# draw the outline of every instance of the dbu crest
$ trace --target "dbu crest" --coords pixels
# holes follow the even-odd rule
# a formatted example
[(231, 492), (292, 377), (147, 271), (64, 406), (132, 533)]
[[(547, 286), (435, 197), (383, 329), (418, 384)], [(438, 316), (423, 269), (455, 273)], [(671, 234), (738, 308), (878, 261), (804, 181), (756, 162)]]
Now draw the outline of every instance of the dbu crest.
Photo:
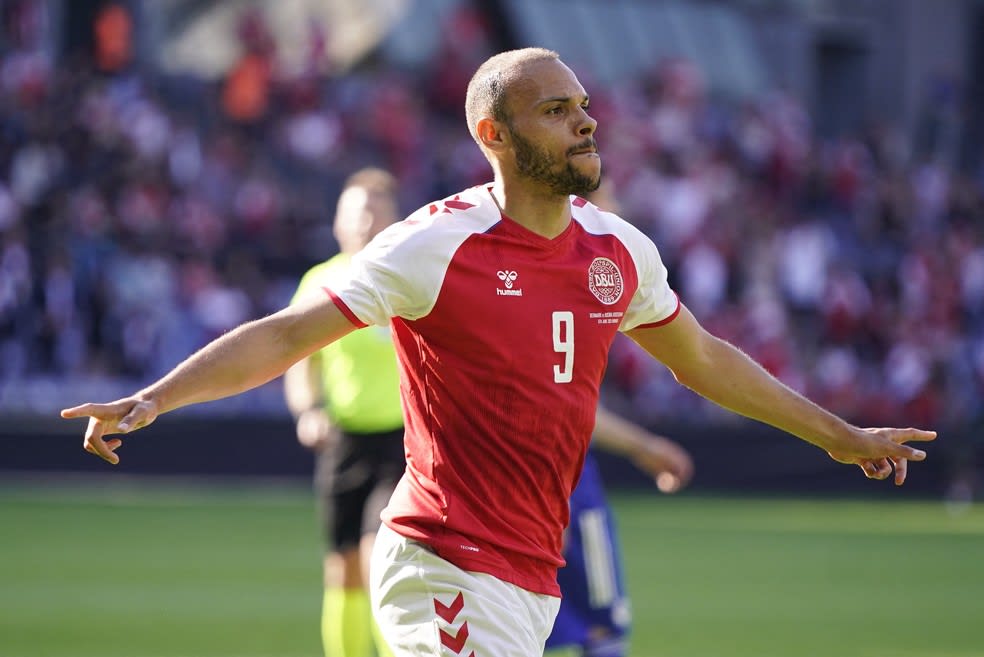
[(608, 258), (598, 257), (593, 260), (588, 270), (588, 286), (593, 295), (603, 304), (612, 305), (619, 300), (623, 292), (624, 286), (621, 273), (616, 264)]

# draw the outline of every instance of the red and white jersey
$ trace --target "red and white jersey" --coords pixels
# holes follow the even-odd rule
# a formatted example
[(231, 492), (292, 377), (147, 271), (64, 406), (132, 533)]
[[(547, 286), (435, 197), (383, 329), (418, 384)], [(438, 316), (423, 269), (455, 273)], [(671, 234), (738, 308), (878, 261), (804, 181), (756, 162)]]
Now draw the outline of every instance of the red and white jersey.
[(667, 283), (667, 272), (652, 241), (628, 223), (580, 198), (572, 197), (572, 222), (561, 235), (547, 240), (503, 215), (485, 185), (423, 208), (378, 235), (352, 262), (352, 279), (328, 291), (337, 305), (358, 325), (391, 323), (401, 369), (401, 392), (406, 423), (407, 469), (382, 517), (396, 532), (429, 545), (442, 557), (464, 569), (488, 573), (534, 592), (559, 595), (555, 571), (561, 564), (562, 533), (568, 522), (568, 499), (577, 482), (593, 428), (600, 386), (616, 331), (669, 322), (679, 310), (679, 301)]

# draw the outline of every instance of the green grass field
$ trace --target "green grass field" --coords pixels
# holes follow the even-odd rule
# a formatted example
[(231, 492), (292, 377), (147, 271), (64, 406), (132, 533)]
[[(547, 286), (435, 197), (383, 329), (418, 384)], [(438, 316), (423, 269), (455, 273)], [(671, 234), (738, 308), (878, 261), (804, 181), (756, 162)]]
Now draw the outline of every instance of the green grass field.
[[(984, 657), (984, 509), (979, 504), (958, 515), (948, 514), (941, 503), (776, 500), (616, 495), (615, 499), (635, 614), (633, 657)], [(315, 657), (319, 656), (320, 547), (313, 505), (307, 486), (203, 486), (128, 479), (68, 486), (24, 483), (0, 485), (0, 657)]]

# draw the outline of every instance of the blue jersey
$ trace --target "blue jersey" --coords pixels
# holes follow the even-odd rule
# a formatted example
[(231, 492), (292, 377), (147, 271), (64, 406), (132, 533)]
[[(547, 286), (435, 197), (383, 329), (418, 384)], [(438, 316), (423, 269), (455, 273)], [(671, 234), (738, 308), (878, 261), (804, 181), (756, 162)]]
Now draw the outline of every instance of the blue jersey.
[(589, 451), (580, 480), (570, 499), (570, 523), (566, 531), (563, 555), (567, 564), (557, 572), (562, 595), (562, 602), (553, 630), (546, 643), (546, 649), (580, 646), (585, 657), (623, 657), (627, 648), (626, 639), (632, 617), (624, 586), (620, 553), (612, 513), (606, 500), (596, 460)]

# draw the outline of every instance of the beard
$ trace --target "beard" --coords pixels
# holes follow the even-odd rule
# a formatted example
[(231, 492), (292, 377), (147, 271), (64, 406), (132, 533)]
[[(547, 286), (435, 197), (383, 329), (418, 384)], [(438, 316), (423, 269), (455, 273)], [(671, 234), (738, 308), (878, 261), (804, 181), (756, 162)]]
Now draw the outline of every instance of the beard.
[[(555, 194), (564, 196), (573, 195), (583, 196), (596, 190), (600, 184), (600, 176), (592, 176), (578, 171), (567, 157), (562, 162), (531, 141), (526, 139), (513, 130), (512, 135), (515, 148), (516, 164), (519, 173), (527, 178), (544, 184)], [(567, 156), (578, 150), (594, 145), (594, 141), (591, 137), (571, 149)]]

